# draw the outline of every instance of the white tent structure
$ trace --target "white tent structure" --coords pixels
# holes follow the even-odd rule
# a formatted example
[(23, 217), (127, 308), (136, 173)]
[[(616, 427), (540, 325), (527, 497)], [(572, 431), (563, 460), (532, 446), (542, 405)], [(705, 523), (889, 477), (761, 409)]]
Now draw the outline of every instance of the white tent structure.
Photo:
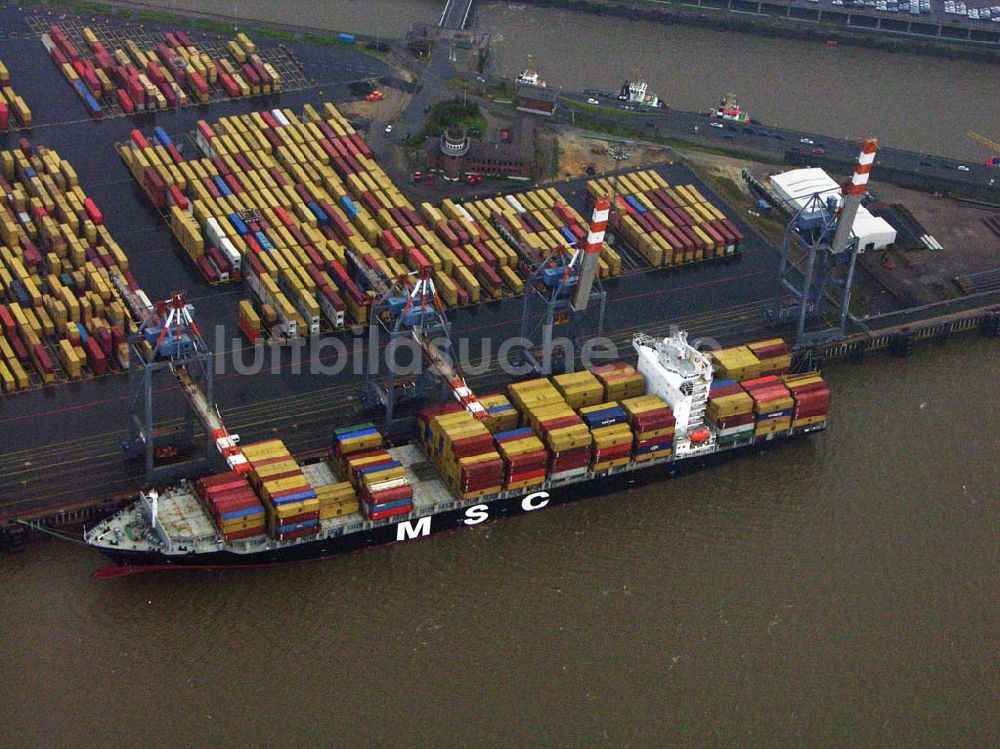
[[(828, 198), (833, 198), (838, 207), (843, 198), (840, 185), (823, 169), (812, 167), (796, 169), (774, 175), (769, 178), (773, 192), (791, 208), (796, 211), (807, 205), (816, 193), (826, 202)], [(853, 235), (859, 238), (859, 252), (880, 250), (893, 243), (896, 238), (896, 231), (884, 218), (873, 216), (864, 206), (860, 206), (852, 228)]]

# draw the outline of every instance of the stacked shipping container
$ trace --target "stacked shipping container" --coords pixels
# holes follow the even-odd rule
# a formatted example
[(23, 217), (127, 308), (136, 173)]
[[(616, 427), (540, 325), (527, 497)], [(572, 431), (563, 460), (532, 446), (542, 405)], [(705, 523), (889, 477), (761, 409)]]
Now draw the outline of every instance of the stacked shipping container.
[(9, 71), (5, 64), (0, 59), (0, 132), (5, 132), (13, 126), (18, 126), (29, 129), (33, 124), (32, 114), (24, 99), (11, 88)]
[(428, 454), (434, 461), (446, 483), (461, 499), (470, 499), (500, 492), (504, 483), (505, 465), (494, 444), (494, 437), (482, 422), (475, 419), (461, 406), (450, 404), (422, 410), (419, 416), (421, 436)]
[(53, 60), (84, 102), (91, 117), (100, 117), (108, 106), (115, 105), (125, 114), (208, 102), (212, 95), (232, 98), (280, 91), (282, 78), (270, 63), (261, 58), (251, 40), (242, 32), (226, 46), (233, 61), (224, 56), (214, 59), (205, 50), (194, 45), (183, 31), (166, 32), (154, 48), (144, 50), (132, 39), (116, 39), (117, 49), (104, 34), (102, 39), (89, 27), (82, 27), (81, 37), (74, 40), (57, 24), (52, 24), (42, 41)]
[(265, 527), (265, 509), (245, 477), (232, 471), (199, 479), (195, 484), (197, 493), (224, 540), (229, 541), (251, 538), (263, 534)]
[(610, 179), (596, 179), (587, 184), (589, 206), (598, 198), (615, 199), (611, 216), (611, 225), (654, 267), (677, 265), (736, 254), (740, 251), (744, 238), (738, 228), (726, 218), (720, 209), (708, 201), (693, 184), (672, 187), (655, 171), (647, 170), (620, 175)]
[(320, 501), (316, 491), (309, 483), (304, 474), (282, 441), (277, 439), (243, 446), (242, 451), (251, 466), (250, 480), (262, 500), (265, 508), (268, 534), (275, 540), (284, 541), (315, 535), (320, 530)]
[(413, 492), (404, 466), (381, 447), (383, 439), (372, 423), (361, 423), (335, 430), (333, 457), (340, 474), (356, 488), (360, 497), (360, 508), (368, 520), (379, 520), (413, 512)]
[(105, 228), (101, 211), (79, 186), (75, 170), (54, 151), (43, 148), (34, 149), (25, 141), (19, 150), (0, 152), (0, 191), (8, 197), (0, 211), (0, 390), (9, 391), (29, 387), (33, 371), (42, 383), (52, 383), (63, 374), (74, 379), (87, 373), (102, 374), (110, 367), (127, 363), (126, 337), (133, 319), (121, 299), (119, 287), (135, 289), (127, 257)]

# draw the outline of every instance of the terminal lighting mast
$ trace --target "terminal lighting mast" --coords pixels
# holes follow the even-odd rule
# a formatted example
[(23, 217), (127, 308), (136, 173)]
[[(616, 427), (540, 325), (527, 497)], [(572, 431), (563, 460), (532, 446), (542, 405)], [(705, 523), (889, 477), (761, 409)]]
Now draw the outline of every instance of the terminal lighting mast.
[[(541, 334), (541, 358), (537, 357), (530, 348), (522, 351), (526, 360), (538, 374), (549, 374), (553, 373), (553, 327), (558, 323), (568, 324), (570, 333), (578, 350), (586, 340), (585, 322), (596, 311), (596, 335), (602, 335), (607, 295), (598, 278), (599, 260), (609, 216), (610, 204), (609, 199), (598, 199), (595, 204), (585, 247), (581, 249), (561, 248), (553, 252), (540, 264), (527, 281), (522, 322), (521, 338), (533, 342), (536, 335)], [(536, 310), (541, 307), (540, 315)]]
[[(796, 345), (802, 345), (842, 337), (845, 332), (857, 259), (863, 251), (852, 230), (868, 181), (878, 148), (878, 141), (872, 137), (864, 140), (851, 182), (842, 187), (842, 198), (839, 203), (836, 196), (822, 197), (816, 193), (796, 212), (786, 228), (779, 273), (782, 285), (793, 297), (791, 305), (779, 301), (775, 308), (766, 312), (772, 320), (797, 319)], [(807, 319), (822, 318), (827, 298), (836, 305), (836, 324), (821, 330), (806, 331)], [(805, 257), (805, 270), (798, 268), (792, 261), (793, 257)]]

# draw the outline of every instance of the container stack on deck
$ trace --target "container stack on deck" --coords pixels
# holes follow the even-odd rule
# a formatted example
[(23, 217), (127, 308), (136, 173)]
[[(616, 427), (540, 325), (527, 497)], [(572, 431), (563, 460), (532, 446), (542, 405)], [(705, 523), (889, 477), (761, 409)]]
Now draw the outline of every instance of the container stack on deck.
[(257, 495), (244, 476), (231, 471), (199, 479), (195, 484), (197, 493), (203, 504), (215, 523), (220, 534), (225, 541), (231, 541), (252, 538), (263, 534), (265, 529), (265, 510)]
[(785, 374), (791, 368), (791, 348), (783, 339), (770, 339), (765, 341), (727, 348), (710, 354), (713, 361), (713, 366), (718, 376), (724, 379), (747, 380), (771, 374)]
[(91, 117), (100, 117), (110, 105), (125, 114), (206, 103), (212, 98), (234, 98), (281, 90), (281, 77), (270, 63), (260, 57), (253, 42), (242, 32), (226, 46), (229, 57), (224, 54), (216, 59), (193, 43), (183, 31), (166, 32), (154, 48), (144, 50), (132, 39), (116, 37), (113, 42), (105, 35), (99, 36), (89, 27), (82, 27), (82, 38), (73, 39), (57, 24), (53, 24), (42, 41), (53, 60), (84, 102)]
[(792, 427), (797, 429), (822, 423), (826, 421), (831, 397), (830, 389), (817, 372), (811, 372), (798, 375), (786, 375), (781, 378), (783, 383), (789, 390), (794, 400), (794, 408), (792, 416)]
[(715, 380), (712, 385), (706, 410), (707, 421), (717, 429), (717, 441), (721, 448), (751, 440), (754, 436), (756, 418), (754, 412), (754, 401), (736, 380)]
[(281, 440), (270, 440), (243, 446), (242, 451), (251, 466), (250, 480), (262, 500), (266, 514), (266, 525), (269, 536), (279, 542), (315, 535), (320, 530), (320, 501), (316, 491), (309, 483), (301, 469)]
[(550, 453), (549, 466), (550, 478), (556, 480), (584, 473), (589, 467), (592, 455), (592, 438), (588, 427), (559, 391), (548, 379), (540, 378), (510, 385), (511, 398), (521, 406), (525, 421), (543, 441)]
[(336, 430), (334, 436), (333, 462), (338, 471), (357, 491), (360, 498), (360, 508), (368, 520), (380, 520), (413, 512), (413, 491), (408, 479), (405, 467), (381, 447), (384, 440), (372, 423), (360, 423)]
[(448, 486), (462, 499), (470, 499), (500, 492), (503, 486), (505, 466), (501, 456), (495, 448), (493, 436), (483, 423), (475, 419), (461, 406), (448, 404), (422, 410), (419, 416), (420, 434), (428, 454), (434, 462)]
[(670, 455), (672, 451), (673, 439), (675, 428), (675, 419), (669, 405), (659, 396), (651, 394), (626, 399), (621, 402), (633, 431), (635, 452), (635, 461), (640, 462)]
[(694, 185), (679, 185), (672, 187), (656, 171), (646, 170), (590, 181), (587, 186), (589, 206), (598, 198), (615, 199), (610, 224), (654, 267), (679, 265), (740, 253), (744, 237), (737, 227), (725, 217), (720, 209), (708, 201)]
[(0, 190), (6, 197), (0, 215), (0, 387), (4, 392), (30, 387), (33, 372), (39, 383), (51, 383), (65, 376), (76, 379), (86, 374), (102, 374), (109, 368), (127, 363), (126, 335), (132, 320), (111, 278), (118, 275), (125, 286), (136, 289), (126, 256), (104, 226), (100, 208), (80, 189), (74, 168), (51, 149), (34, 149), (25, 142), (20, 150), (0, 152)]
[(0, 59), (0, 132), (5, 132), (12, 127), (18, 126), (29, 129), (33, 124), (32, 112), (22, 97), (16, 93), (10, 85), (10, 76), (9, 71), (4, 62)]

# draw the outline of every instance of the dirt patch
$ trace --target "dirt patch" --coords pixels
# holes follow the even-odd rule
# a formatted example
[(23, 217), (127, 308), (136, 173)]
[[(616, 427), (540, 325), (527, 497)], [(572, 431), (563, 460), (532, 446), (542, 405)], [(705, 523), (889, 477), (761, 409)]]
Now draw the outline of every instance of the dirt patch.
[(379, 88), (384, 94), (384, 98), (377, 102), (369, 102), (362, 99), (337, 105), (338, 109), (347, 117), (351, 119), (362, 119), (375, 122), (388, 122), (398, 117), (404, 110), (412, 98), (411, 94), (387, 87)]
[[(561, 178), (573, 178), (587, 175), (590, 167), (597, 176), (606, 171), (628, 167), (642, 167), (672, 161), (670, 152), (662, 147), (628, 146), (611, 141), (589, 137), (577, 132), (569, 131), (558, 132), (557, 145), (559, 152), (559, 163), (557, 176)], [(628, 154), (628, 159), (618, 161), (609, 154), (609, 149), (613, 152), (617, 151)]]

